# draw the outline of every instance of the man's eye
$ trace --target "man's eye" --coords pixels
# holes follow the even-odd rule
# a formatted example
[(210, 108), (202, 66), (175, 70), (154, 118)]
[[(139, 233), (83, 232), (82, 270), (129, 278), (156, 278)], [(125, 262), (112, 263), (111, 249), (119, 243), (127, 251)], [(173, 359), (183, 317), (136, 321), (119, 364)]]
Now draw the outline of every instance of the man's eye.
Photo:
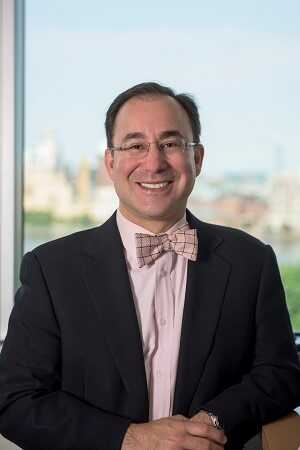
[(145, 146), (144, 144), (137, 143), (133, 143), (135, 144), (131, 144), (125, 148), (128, 150), (133, 151), (144, 151), (142, 150), (146, 147)]
[(165, 150), (171, 149), (175, 149), (179, 147), (179, 143), (176, 141), (169, 141), (161, 143), (161, 147)]

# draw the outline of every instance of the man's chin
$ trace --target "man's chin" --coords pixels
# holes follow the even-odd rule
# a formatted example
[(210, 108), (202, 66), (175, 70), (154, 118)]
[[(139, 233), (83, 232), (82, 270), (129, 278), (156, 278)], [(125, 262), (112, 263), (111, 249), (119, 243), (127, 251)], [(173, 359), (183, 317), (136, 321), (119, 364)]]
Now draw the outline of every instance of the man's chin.
[(174, 207), (174, 204), (166, 205), (158, 205), (152, 204), (150, 205), (144, 204), (142, 208), (138, 204), (138, 207), (126, 207), (123, 203), (123, 206), (120, 205), (120, 210), (123, 215), (133, 222), (142, 225), (147, 223), (160, 224), (174, 224), (184, 215), (185, 211), (185, 206), (182, 206), (182, 208)]

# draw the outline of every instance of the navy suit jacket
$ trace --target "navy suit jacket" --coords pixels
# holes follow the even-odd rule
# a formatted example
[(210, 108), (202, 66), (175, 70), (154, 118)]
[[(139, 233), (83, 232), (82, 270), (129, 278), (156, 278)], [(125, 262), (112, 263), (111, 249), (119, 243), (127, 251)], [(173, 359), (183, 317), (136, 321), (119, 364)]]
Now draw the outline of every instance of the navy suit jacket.
[[(121, 241), (114, 214), (106, 223), (97, 228), (77, 233), (40, 246), (24, 256), (21, 268), (21, 287), (16, 295), (15, 305), (10, 318), (9, 329), (0, 358), (0, 432), (25, 450), (119, 450), (129, 424), (148, 421), (149, 404), (141, 338)], [(198, 231), (199, 249), (197, 262), (188, 262), (187, 281), (173, 413), (191, 417), (202, 408), (212, 411), (220, 417), (229, 440), (226, 449), (241, 449), (244, 443), (259, 430), (262, 424), (275, 419), (300, 404), (300, 372), (282, 286), (275, 256), (271, 248), (243, 232), (201, 222), (188, 212), (188, 222)]]

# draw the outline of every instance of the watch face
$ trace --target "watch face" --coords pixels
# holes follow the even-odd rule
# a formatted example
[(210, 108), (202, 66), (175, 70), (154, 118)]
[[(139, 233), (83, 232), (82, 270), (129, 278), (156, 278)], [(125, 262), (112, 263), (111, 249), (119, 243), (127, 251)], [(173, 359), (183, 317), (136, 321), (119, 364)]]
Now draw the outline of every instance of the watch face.
[(221, 427), (217, 416), (212, 413), (208, 413), (211, 419), (213, 426), (219, 429), (223, 428)]

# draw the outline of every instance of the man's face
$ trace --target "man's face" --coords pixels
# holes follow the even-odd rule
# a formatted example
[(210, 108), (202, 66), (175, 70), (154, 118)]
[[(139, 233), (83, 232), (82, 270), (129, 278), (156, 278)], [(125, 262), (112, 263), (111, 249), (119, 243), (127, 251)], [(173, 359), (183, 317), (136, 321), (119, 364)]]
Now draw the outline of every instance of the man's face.
[[(159, 149), (156, 144), (168, 132), (173, 132), (180, 135), (188, 142), (193, 141), (193, 135), (187, 114), (176, 100), (167, 96), (155, 96), (157, 97), (132, 98), (123, 105), (117, 115), (114, 128), (113, 139), (113, 146), (118, 147), (128, 143), (129, 136), (135, 133), (139, 133), (139, 141), (152, 142), (148, 154), (141, 158), (132, 157), (125, 152), (117, 150), (113, 152), (106, 150), (105, 161), (108, 172), (114, 184), (116, 192), (119, 198), (119, 207), (124, 216), (133, 222), (145, 228), (155, 232), (163, 231), (180, 219), (184, 214), (188, 197), (193, 189), (195, 178), (200, 172), (203, 156), (203, 148), (200, 144), (197, 148), (188, 147), (186, 151), (166, 156)], [(154, 189), (142, 185), (146, 183), (154, 186), (161, 182), (164, 186)]]

